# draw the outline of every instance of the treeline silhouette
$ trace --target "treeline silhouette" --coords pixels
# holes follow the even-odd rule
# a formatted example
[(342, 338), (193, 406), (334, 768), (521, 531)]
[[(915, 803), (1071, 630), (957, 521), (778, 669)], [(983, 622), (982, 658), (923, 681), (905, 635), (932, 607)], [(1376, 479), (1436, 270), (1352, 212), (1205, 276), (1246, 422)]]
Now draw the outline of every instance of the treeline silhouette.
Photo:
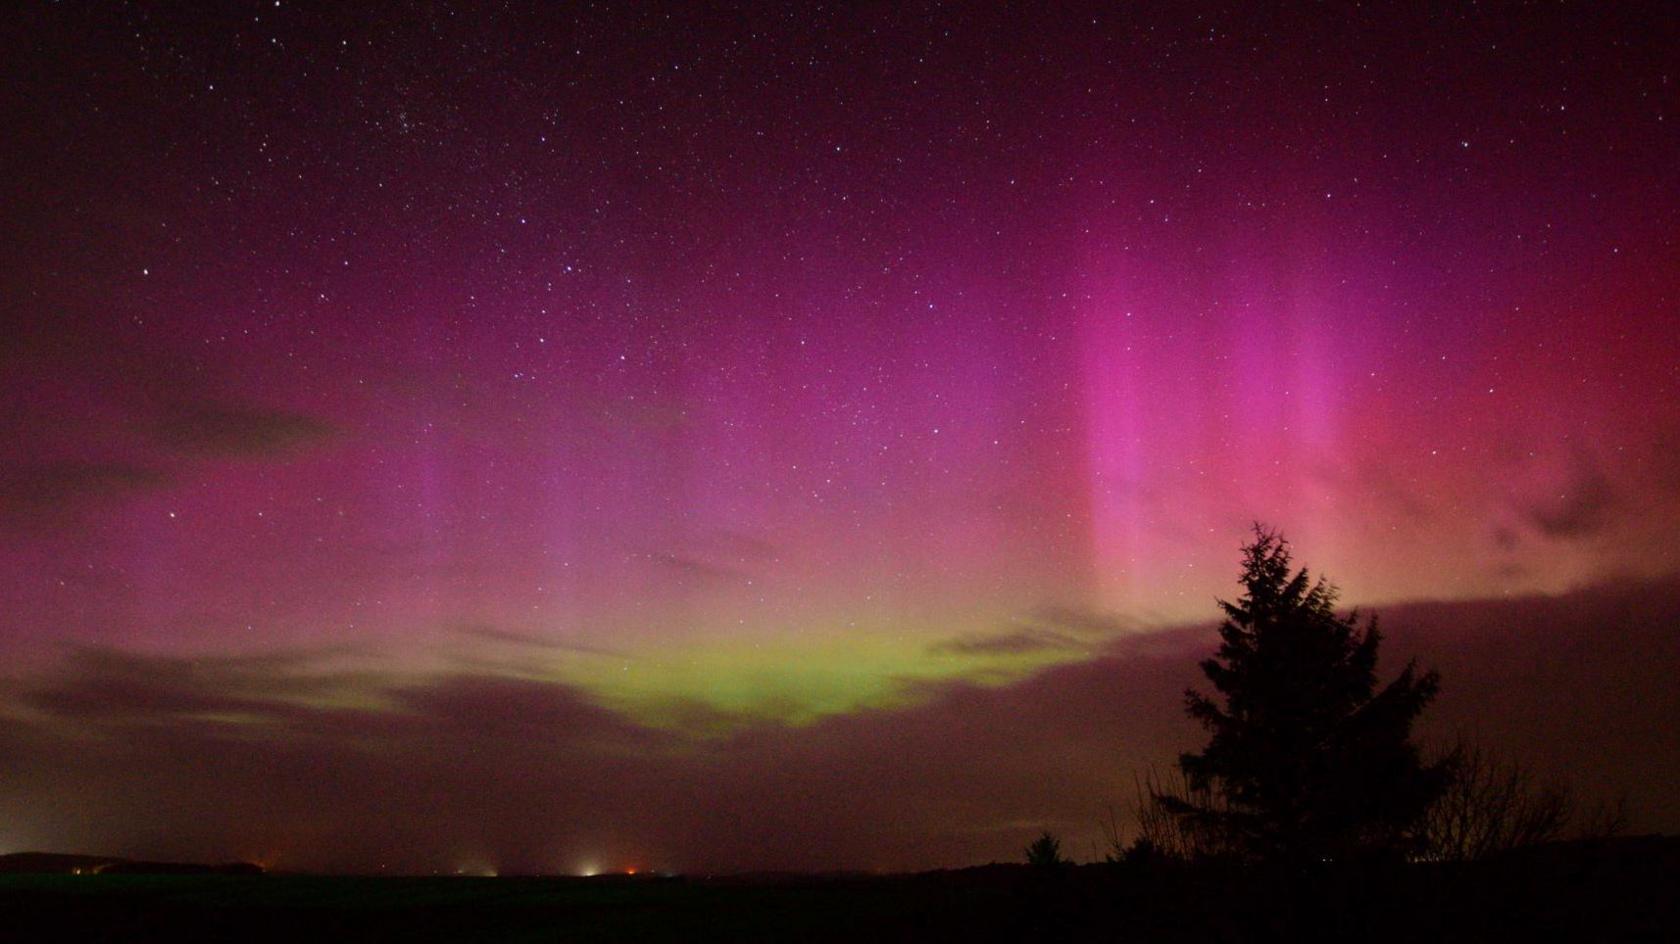
[[(1128, 830), (1112, 810), (1103, 825), (1108, 847), (1104, 863), (1128, 877), (1121, 886), (1154, 903), (1162, 933), (1179, 920), (1180, 938), (1291, 939), (1329, 935), (1352, 939), (1504, 939), (1510, 932), (1615, 940), (1677, 930), (1672, 897), (1653, 891), (1676, 874), (1677, 845), (1661, 839), (1613, 841), (1628, 825), (1622, 802), (1584, 806), (1561, 784), (1544, 782), (1519, 761), (1467, 740), (1427, 753), (1413, 737), (1413, 726), (1441, 689), (1440, 675), (1409, 662), (1385, 683), (1376, 672), (1381, 637), (1375, 617), (1337, 613), (1337, 587), (1293, 564), (1290, 543), (1258, 523), (1242, 551), (1239, 598), (1218, 603), (1224, 614), (1216, 653), (1199, 665), (1212, 691), (1186, 690), (1184, 708), (1209, 734), (1201, 749), (1182, 753), (1172, 769), (1139, 775)], [(1064, 887), (1061, 901), (1041, 897), (1040, 928), (1087, 926), (1093, 904)], [(1046, 831), (1025, 852), (1041, 877), (1065, 872), (1058, 838)]]
[[(1242, 547), (1239, 599), (1217, 601), (1224, 614), (1217, 653), (1199, 664), (1214, 692), (1186, 691), (1184, 709), (1210, 733), (1202, 750), (1183, 753), (1171, 772), (1138, 777), (1130, 840), (1112, 812), (1104, 825), (1110, 862), (1226, 862), (1302, 868), (1325, 864), (1379, 861), (1472, 861), (1560, 839), (1573, 827), (1578, 838), (1609, 838), (1626, 829), (1621, 803), (1582, 808), (1564, 785), (1542, 782), (1522, 764), (1464, 739), (1428, 759), (1412, 738), (1412, 726), (1440, 690), (1440, 676), (1408, 662), (1391, 681), (1380, 685), (1376, 668), (1381, 639), (1376, 617), (1337, 613), (1338, 589), (1327, 579), (1293, 567), (1291, 545), (1278, 533), (1256, 523), (1252, 540)], [(1035, 866), (1059, 854), (1059, 840), (1047, 831), (1026, 852)]]

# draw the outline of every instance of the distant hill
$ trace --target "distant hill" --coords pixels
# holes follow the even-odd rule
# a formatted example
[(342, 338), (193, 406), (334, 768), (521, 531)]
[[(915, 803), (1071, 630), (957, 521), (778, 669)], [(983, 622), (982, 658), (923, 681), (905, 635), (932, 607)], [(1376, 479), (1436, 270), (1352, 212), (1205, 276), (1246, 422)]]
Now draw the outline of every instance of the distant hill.
[(99, 874), (258, 875), (264, 872), (259, 865), (242, 862), (218, 864), (179, 863), (132, 860), (115, 857), (37, 852), (23, 852), (0, 855), (0, 874)]

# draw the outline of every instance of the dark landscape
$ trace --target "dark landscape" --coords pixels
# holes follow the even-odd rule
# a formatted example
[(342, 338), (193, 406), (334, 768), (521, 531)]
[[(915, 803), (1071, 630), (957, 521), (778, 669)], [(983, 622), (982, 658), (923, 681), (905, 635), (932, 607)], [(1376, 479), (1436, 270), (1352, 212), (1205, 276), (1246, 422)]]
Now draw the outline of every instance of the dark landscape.
[(527, 941), (1201, 941), (1333, 939), (1380, 941), (1659, 941), (1680, 934), (1680, 841), (1652, 837), (1550, 846), (1471, 866), (1423, 866), (1359, 875), (1329, 871), (1288, 882), (1242, 873), (1167, 867), (1088, 864), (1047, 878), (1020, 864), (894, 876), (845, 875), (697, 877), (674, 876), (526, 877), (377, 877), (16, 874), (0, 859), (0, 940), (33, 941)]

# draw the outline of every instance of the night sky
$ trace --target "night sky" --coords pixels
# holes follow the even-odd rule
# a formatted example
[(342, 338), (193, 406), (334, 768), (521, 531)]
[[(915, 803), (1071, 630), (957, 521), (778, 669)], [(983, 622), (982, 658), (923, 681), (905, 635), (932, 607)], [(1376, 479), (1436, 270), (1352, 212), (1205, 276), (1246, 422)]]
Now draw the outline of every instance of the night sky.
[(1680, 622), (1680, 28), (1663, 5), (1550, 4), (1448, 13), (1317, 5), (1282, 12), (1178, 3), (1062, 11), (935, 4), (642, 9), (413, 5), (366, 13), (265, 4), (13, 4), (0, 31), (0, 393), (0, 847), (263, 861), (273, 867), (423, 871), (925, 867), (1010, 858), (1044, 825), (1087, 859), (1106, 803), (1129, 803), (1134, 774), (1197, 744), (1180, 704), (1254, 519), (1282, 528), (1302, 560), (1390, 621), (1393, 652), (1442, 666), (1445, 690), (1429, 734), (1468, 730), (1596, 792), (1628, 792), (1639, 826), (1679, 830)]

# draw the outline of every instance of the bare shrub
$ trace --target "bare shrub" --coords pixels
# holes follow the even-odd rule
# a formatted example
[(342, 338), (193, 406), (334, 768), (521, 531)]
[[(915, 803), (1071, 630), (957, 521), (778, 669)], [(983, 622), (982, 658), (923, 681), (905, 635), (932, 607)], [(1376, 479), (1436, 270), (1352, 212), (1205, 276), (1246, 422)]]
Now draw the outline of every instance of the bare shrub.
[(1426, 858), (1449, 861), (1471, 861), (1560, 838), (1574, 816), (1575, 804), (1570, 791), (1561, 785), (1538, 782), (1528, 767), (1481, 747), (1461, 743), (1446, 757), (1451, 773), (1445, 790), (1428, 809), (1421, 824), (1421, 844)]
[(1133, 828), (1129, 842), (1111, 807), (1103, 827), (1110, 850), (1108, 860), (1115, 862), (1138, 862), (1148, 860), (1188, 862), (1224, 856), (1231, 851), (1231, 844), (1222, 827), (1223, 820), (1218, 817), (1203, 818), (1174, 811), (1190, 807), (1220, 811), (1225, 808), (1221, 799), (1213, 790), (1193, 788), (1183, 773), (1175, 769), (1165, 778), (1154, 772), (1135, 780), (1135, 795), (1132, 810)]
[(1573, 832), (1577, 838), (1589, 840), (1600, 840), (1613, 838), (1626, 832), (1628, 825), (1625, 794), (1613, 800), (1600, 801), (1577, 815)]

